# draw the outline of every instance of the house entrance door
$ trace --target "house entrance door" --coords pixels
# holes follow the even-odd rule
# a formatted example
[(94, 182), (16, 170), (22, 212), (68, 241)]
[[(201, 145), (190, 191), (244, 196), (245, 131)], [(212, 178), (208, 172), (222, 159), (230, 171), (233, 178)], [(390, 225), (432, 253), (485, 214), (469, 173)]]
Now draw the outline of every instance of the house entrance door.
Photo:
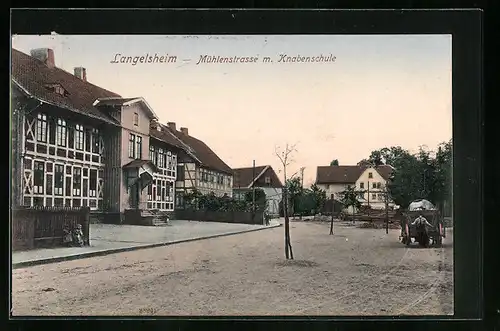
[(131, 202), (130, 204), (131, 208), (138, 209), (140, 204), (140, 192), (139, 185), (140, 185), (139, 181), (138, 181), (131, 186), (130, 191), (130, 196)]

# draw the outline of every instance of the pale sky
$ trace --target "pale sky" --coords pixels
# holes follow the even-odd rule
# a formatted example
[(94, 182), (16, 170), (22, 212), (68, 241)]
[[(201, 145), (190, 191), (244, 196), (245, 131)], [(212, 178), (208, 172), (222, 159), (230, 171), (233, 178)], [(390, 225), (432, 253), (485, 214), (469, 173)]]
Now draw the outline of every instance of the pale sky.
[[(284, 147), (286, 143), (296, 144), (297, 151), (287, 172), (291, 174), (305, 166), (304, 184), (314, 182), (317, 165), (328, 165), (332, 159), (338, 159), (341, 165), (352, 165), (365, 158), (375, 149), (397, 145), (415, 151), (421, 144), (432, 148), (452, 137), (451, 35), (354, 35), (226, 36), (21, 36), (12, 37), (12, 47), (29, 54), (31, 49), (46, 47), (54, 49), (56, 65), (72, 74), (75, 66), (86, 67), (88, 81), (126, 97), (143, 96), (164, 123), (171, 121), (189, 129), (190, 134), (204, 141), (232, 168), (252, 166), (252, 159), (259, 165), (271, 164), (276, 171), (283, 168), (274, 153), (276, 146)], [(160, 55), (177, 56), (177, 63), (112, 63), (117, 53), (127, 56)], [(237, 56), (241, 57), (254, 56), (260, 59), (255, 63), (197, 63), (201, 55)], [(279, 53), (294, 56), (336, 56), (336, 62), (314, 63), (278, 63)], [(273, 63), (262, 63), (264, 56), (272, 57)]]

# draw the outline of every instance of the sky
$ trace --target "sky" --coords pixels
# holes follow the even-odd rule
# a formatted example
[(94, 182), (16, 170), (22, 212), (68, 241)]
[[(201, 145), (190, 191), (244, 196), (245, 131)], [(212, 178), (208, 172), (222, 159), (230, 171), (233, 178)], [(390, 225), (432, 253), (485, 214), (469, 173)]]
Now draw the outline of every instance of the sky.
[[(335, 158), (342, 165), (352, 165), (369, 156), (372, 150), (390, 146), (400, 146), (413, 152), (423, 145), (431, 149), (452, 137), (452, 73), (451, 35), (316, 35), (242, 36), (124, 36), (66, 36), (53, 34), (40, 36), (12, 36), (12, 47), (29, 54), (33, 48), (54, 48), (56, 66), (72, 73), (75, 66), (86, 67), (88, 81), (126, 97), (144, 97), (163, 123), (176, 122), (177, 127), (188, 127), (190, 135), (202, 140), (232, 168), (251, 167), (254, 159), (257, 165), (271, 165), (283, 180), (283, 166), (275, 153), (277, 148), (282, 151), (287, 144), (295, 146), (287, 172), (289, 176), (304, 167), (304, 185), (314, 183), (317, 166), (328, 165)], [(198, 63), (203, 55), (227, 57), (258, 57), (256, 62)], [(176, 60), (152, 63), (120, 63), (120, 57), (155, 56), (175, 56)], [(287, 57), (336, 58), (328, 62), (279, 62), (280, 54)], [(263, 57), (269, 57), (272, 61), (264, 62)]]

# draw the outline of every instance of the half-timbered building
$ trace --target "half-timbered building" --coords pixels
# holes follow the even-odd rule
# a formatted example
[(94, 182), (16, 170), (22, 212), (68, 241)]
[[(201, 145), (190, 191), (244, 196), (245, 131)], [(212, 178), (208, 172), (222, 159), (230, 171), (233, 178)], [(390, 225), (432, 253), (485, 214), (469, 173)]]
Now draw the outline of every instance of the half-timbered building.
[(184, 205), (183, 196), (195, 189), (204, 194), (213, 193), (218, 196), (232, 196), (233, 171), (207, 144), (189, 134), (188, 128), (182, 127), (178, 131), (174, 122), (168, 122), (164, 129), (168, 129), (182, 144), (184, 148), (178, 157), (176, 185), (176, 205), (181, 209)]
[[(177, 132), (174, 123), (160, 124), (154, 111), (142, 97), (126, 98), (90, 83), (87, 79), (87, 70), (82, 67), (75, 68), (73, 74), (56, 67), (53, 49), (33, 49), (30, 55), (12, 49), (12, 193), (15, 204), (25, 206), (61, 206), (76, 207), (87, 206), (102, 215), (110, 222), (120, 222), (126, 210), (156, 210), (168, 212), (183, 204), (182, 195), (195, 188), (204, 193), (213, 192), (218, 195), (232, 195), (232, 170), (203, 142), (189, 135), (186, 127)], [(182, 197), (175, 199), (178, 192)]]
[(48, 49), (32, 50), (32, 57), (16, 50), (12, 50), (12, 102), (13, 174), (12, 179), (13, 199), (17, 205), (34, 206), (67, 206), (71, 207), (88, 206), (94, 210), (103, 209), (105, 200), (104, 191), (104, 175), (106, 168), (106, 145), (105, 132), (115, 132), (121, 125), (116, 119), (92, 106), (94, 99), (105, 97), (119, 97), (116, 94), (86, 82), (86, 72), (84, 68), (77, 68), (74, 75), (55, 67), (53, 50)]
[[(150, 156), (150, 125), (159, 119), (146, 101), (142, 97), (126, 98), (88, 82), (86, 68), (75, 68), (74, 75), (56, 67), (53, 49), (39, 49), (31, 51), (31, 56), (14, 49), (12, 55), (12, 194), (15, 205), (28, 206), (62, 206), (75, 207), (86, 206), (105, 215), (111, 222), (119, 222), (126, 209), (151, 209), (174, 210), (174, 185), (166, 184), (175, 182), (175, 170), (176, 154), (165, 143), (152, 163)], [(160, 204), (150, 204), (150, 187), (159, 193)]]

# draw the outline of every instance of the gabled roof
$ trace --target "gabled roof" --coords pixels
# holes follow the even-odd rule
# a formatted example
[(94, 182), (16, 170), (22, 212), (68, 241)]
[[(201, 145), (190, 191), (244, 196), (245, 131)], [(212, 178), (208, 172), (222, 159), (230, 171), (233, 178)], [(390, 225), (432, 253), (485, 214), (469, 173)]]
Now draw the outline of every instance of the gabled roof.
[[(42, 62), (18, 50), (12, 49), (12, 81), (25, 93), (43, 102), (78, 113), (104, 121), (115, 124), (119, 124), (117, 120), (113, 118), (104, 111), (100, 110), (93, 105), (94, 101), (99, 98), (114, 97), (120, 98), (120, 95), (92, 84), (79, 78), (68, 72), (56, 67), (49, 67)], [(56, 93), (47, 88), (45, 84), (56, 84), (60, 84), (69, 93), (66, 96)]]
[[(360, 165), (348, 166), (318, 166), (317, 171), (316, 184), (354, 184), (364, 171), (370, 167)], [(373, 168), (386, 180), (389, 180), (391, 174), (393, 169), (390, 165), (382, 165)]]
[(181, 142), (189, 147), (189, 151), (199, 162), (202, 166), (213, 170), (231, 175), (233, 174), (233, 170), (221, 159), (217, 155), (211, 148), (202, 141), (190, 135), (185, 134), (181, 132), (164, 126), (162, 129), (164, 128), (174, 134), (174, 136), (180, 140)]
[(253, 167), (239, 168), (233, 169), (233, 188), (250, 188), (255, 181), (261, 176), (265, 173), (265, 172), (270, 166), (256, 166), (255, 169)]
[(95, 107), (104, 106), (127, 106), (131, 105), (135, 103), (140, 103), (144, 105), (151, 119), (157, 120), (159, 118), (154, 111), (143, 97), (128, 98), (114, 97), (106, 97), (104, 98), (99, 98), (95, 100), (93, 104)]
[[(177, 148), (182, 149), (189, 153), (191, 149), (186, 145), (171, 132), (168, 127), (158, 122), (152, 121), (150, 127), (150, 135), (151, 137), (168, 144)], [(160, 131), (156, 128), (160, 125)]]

